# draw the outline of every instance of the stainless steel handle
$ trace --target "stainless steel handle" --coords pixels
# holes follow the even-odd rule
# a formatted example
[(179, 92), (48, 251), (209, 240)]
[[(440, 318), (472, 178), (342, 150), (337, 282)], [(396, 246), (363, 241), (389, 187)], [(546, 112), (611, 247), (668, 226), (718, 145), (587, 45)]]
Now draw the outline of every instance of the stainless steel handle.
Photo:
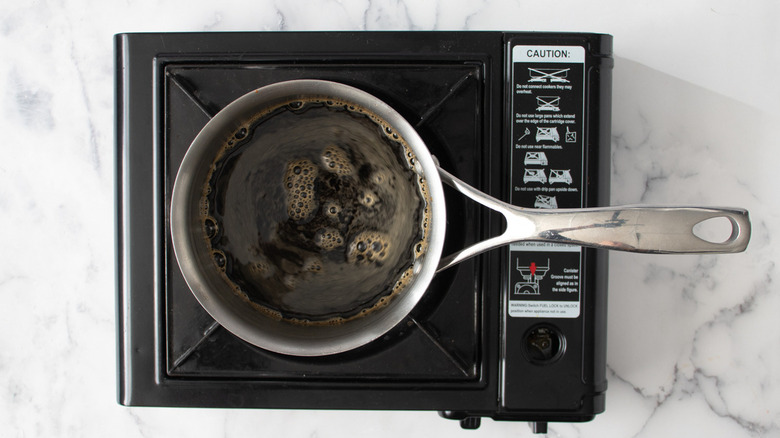
[[(536, 241), (575, 245), (614, 250), (644, 253), (731, 253), (745, 251), (750, 238), (751, 228), (748, 211), (738, 208), (668, 207), (650, 206), (619, 206), (594, 208), (541, 210), (513, 206), (483, 193), (460, 180), (439, 167), (439, 172), (443, 181), (471, 199), (502, 214), (506, 218), (507, 228), (502, 234), (477, 243), (442, 259), (439, 265), (439, 271), (493, 248), (517, 241)], [(717, 217), (725, 217), (730, 221), (732, 228), (730, 237), (723, 242), (710, 242), (695, 235), (692, 228), (699, 223)]]

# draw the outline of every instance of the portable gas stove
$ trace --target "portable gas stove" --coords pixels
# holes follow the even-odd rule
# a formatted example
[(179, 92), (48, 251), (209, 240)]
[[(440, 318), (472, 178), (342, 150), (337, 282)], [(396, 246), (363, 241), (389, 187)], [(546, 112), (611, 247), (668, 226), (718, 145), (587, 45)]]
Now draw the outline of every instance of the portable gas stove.
[[(481, 418), (531, 421), (535, 431), (544, 432), (549, 421), (588, 421), (604, 410), (606, 354), (607, 252), (571, 246), (525, 243), (486, 253), (439, 274), (418, 306), (391, 332), (364, 347), (332, 356), (301, 358), (272, 353), (245, 343), (217, 324), (198, 303), (185, 283), (173, 255), (168, 224), (171, 190), (179, 165), (192, 140), (211, 117), (236, 98), (263, 85), (294, 79), (326, 79), (357, 87), (385, 101), (411, 122), (443, 167), (482, 191), (517, 205), (539, 208), (599, 206), (608, 204), (611, 71), (611, 36), (594, 34), (471, 32), (289, 32), (271, 33), (117, 34), (116, 40), (118, 401), (125, 406), (434, 410), (468, 428), (478, 428)], [(448, 225), (444, 254), (501, 232), (503, 220), (454, 192), (446, 192)]]

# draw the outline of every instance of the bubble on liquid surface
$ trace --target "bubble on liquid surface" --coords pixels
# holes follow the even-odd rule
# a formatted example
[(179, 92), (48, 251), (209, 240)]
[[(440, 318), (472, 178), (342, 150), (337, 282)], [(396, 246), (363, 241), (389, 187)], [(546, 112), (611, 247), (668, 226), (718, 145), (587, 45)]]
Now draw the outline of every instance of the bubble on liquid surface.
[(227, 262), (225, 255), (222, 251), (216, 250), (211, 253), (213, 254), (212, 255), (213, 259), (216, 264), (221, 270), (225, 270)]
[(386, 234), (378, 231), (365, 231), (356, 235), (350, 243), (347, 249), (347, 260), (351, 263), (374, 263), (383, 261), (388, 257), (390, 246), (390, 240)]
[(375, 192), (369, 190), (365, 190), (360, 193), (358, 200), (361, 204), (366, 207), (370, 208), (374, 206), (379, 200)]
[(214, 238), (218, 232), (218, 226), (215, 220), (211, 217), (207, 217), (204, 221), (204, 229), (206, 236), (210, 239)]
[(322, 151), (321, 158), (324, 170), (343, 176), (348, 176), (354, 174), (354, 167), (352, 164), (346, 151), (339, 147), (334, 145), (329, 145)]
[(252, 273), (262, 278), (266, 279), (271, 277), (276, 271), (275, 267), (263, 254), (258, 254), (255, 259), (254, 262), (249, 265), (249, 268)]
[(391, 179), (391, 173), (387, 169), (381, 168), (382, 169), (377, 169), (372, 172), (370, 179), (372, 183), (378, 186), (383, 186), (389, 183)]
[(315, 233), (314, 239), (314, 243), (319, 247), (326, 251), (330, 251), (344, 245), (344, 238), (337, 228), (327, 227), (319, 230)]
[(317, 256), (311, 256), (304, 260), (302, 268), (303, 271), (314, 273), (318, 273), (323, 270), (323, 266), (322, 259)]
[(323, 207), (323, 211), (326, 217), (335, 222), (339, 222), (339, 216), (342, 211), (341, 205), (337, 202), (333, 200), (328, 200), (330, 201), (326, 201)]
[(393, 292), (396, 293), (406, 288), (411, 282), (414, 276), (413, 267), (409, 267), (408, 269), (403, 272), (403, 273), (395, 283), (393, 288)]
[(286, 190), (287, 210), (288, 216), (295, 221), (303, 221), (310, 218), (317, 210), (318, 204), (315, 198), (314, 184), (318, 175), (318, 168), (314, 163), (307, 159), (300, 159), (289, 162), (284, 177), (284, 183), (283, 185)]

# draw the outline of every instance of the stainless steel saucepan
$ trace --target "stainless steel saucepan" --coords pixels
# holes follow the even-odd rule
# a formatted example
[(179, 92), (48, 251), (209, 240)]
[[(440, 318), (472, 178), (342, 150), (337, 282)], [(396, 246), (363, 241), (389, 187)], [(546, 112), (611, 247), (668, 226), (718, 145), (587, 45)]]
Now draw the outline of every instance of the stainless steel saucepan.
[[(200, 132), (184, 157), (173, 188), (170, 216), (171, 235), (178, 264), (188, 285), (197, 299), (216, 321), (242, 339), (261, 348), (288, 355), (307, 356), (329, 355), (355, 349), (378, 338), (402, 321), (423, 296), (435, 273), (492, 248), (516, 241), (538, 241), (644, 253), (727, 253), (744, 251), (750, 238), (750, 223), (747, 210), (736, 208), (667, 207), (630, 206), (595, 208), (543, 210), (516, 207), (486, 195), (461, 181), (441, 168), (413, 127), (398, 113), (381, 100), (363, 91), (343, 84), (318, 80), (296, 80), (266, 86), (242, 96), (220, 111)], [(427, 182), (426, 200), (417, 208), (425, 209), (426, 225), (426, 246), (422, 252), (407, 254), (411, 275), (402, 291), (374, 311), (333, 324), (301, 324), (257, 309), (220, 270), (225, 261), (216, 259), (204, 235), (210, 230), (204, 229), (203, 208), (204, 186), (213, 173), (215, 159), (227, 142), (244, 137), (259, 114), (289, 103), (313, 98), (336, 102), (360, 109), (378, 120), (405, 144), (415, 159), (408, 169)], [(442, 181), (475, 201), (504, 215), (507, 225), (504, 233), (442, 258), (442, 253), (446, 224), (446, 212)], [(730, 237), (723, 242), (710, 242), (695, 236), (692, 228), (701, 222), (720, 217), (728, 219), (732, 228)], [(249, 218), (244, 223), (251, 227), (253, 221)], [(227, 202), (219, 208), (231, 209)], [(273, 144), (255, 147), (274, 148)], [(326, 144), (334, 139), (321, 139)]]

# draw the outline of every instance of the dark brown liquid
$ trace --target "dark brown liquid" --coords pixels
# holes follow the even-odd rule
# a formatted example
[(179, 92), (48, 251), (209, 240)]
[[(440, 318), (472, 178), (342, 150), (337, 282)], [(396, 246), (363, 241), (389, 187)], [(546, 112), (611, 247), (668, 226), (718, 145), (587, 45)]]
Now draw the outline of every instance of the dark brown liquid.
[(313, 100), (292, 102), (274, 109), (235, 134), (217, 157), (205, 188), (202, 208), (203, 230), (211, 249), (214, 262), (234, 289), (259, 309), (272, 315), (302, 324), (338, 323), (367, 313), (385, 303), (409, 283), (413, 261), (423, 252), (427, 242), (426, 184), (414, 171), (414, 156), (387, 124), (365, 110), (342, 102)]

